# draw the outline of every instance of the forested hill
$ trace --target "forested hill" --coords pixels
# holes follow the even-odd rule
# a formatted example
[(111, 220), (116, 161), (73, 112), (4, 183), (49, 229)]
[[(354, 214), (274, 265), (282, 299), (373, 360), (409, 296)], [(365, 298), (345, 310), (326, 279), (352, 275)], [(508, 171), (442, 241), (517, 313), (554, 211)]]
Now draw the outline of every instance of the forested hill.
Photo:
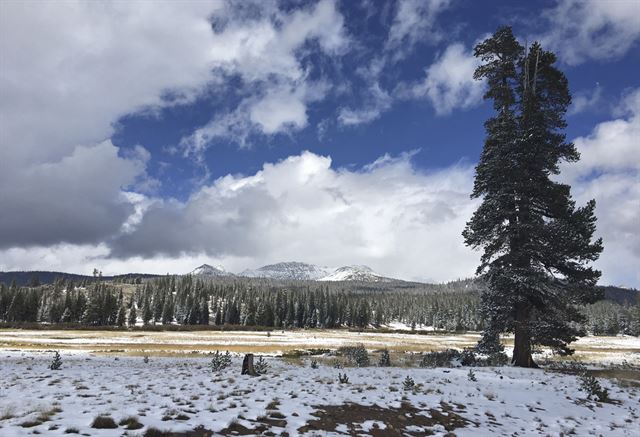
[(640, 304), (640, 290), (609, 286), (600, 287), (604, 290), (604, 299), (615, 302), (621, 304), (627, 304), (629, 305)]
[[(80, 282), (95, 279), (94, 276), (52, 271), (11, 271), (9, 272), (0, 272), (0, 283), (11, 284), (14, 280), (18, 286), (22, 286), (40, 284), (50, 284), (54, 283), (56, 279), (64, 279), (68, 281)], [(108, 281), (134, 283), (142, 279), (159, 277), (160, 275), (137, 273), (127, 273), (127, 274), (108, 276), (103, 276), (102, 280)]]
[[(465, 279), (450, 282), (445, 284), (429, 284), (401, 281), (385, 283), (372, 283), (353, 281), (345, 281), (335, 283), (339, 288), (346, 289), (356, 288), (361, 291), (430, 292), (443, 292), (480, 291), (484, 287), (480, 281), (472, 279)], [(53, 284), (57, 278), (78, 283), (95, 280), (95, 276), (62, 272), (46, 271), (12, 271), (10, 272), (0, 272), (0, 282), (9, 286), (14, 280), (18, 286), (33, 286), (43, 284)], [(611, 301), (623, 305), (633, 305), (640, 302), (640, 290), (613, 286), (601, 286), (604, 300)], [(144, 273), (128, 273), (114, 276), (102, 276), (100, 280), (120, 283), (139, 284), (145, 279), (158, 278), (164, 276)], [(281, 281), (275, 280), (242, 278), (244, 282), (250, 283), (254, 282), (259, 283), (266, 282), (276, 286), (280, 285), (285, 286), (295, 283), (301, 285), (308, 281)], [(218, 278), (213, 282), (236, 282), (238, 278)]]

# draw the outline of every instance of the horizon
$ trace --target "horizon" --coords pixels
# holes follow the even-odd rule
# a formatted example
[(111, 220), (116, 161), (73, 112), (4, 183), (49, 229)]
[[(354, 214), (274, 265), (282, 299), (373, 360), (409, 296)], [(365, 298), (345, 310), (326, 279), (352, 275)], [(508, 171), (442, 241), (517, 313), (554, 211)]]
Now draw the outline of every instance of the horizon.
[(461, 231), (480, 202), (471, 198), (474, 172), (485, 138), (483, 122), (492, 115), (491, 105), (481, 99), (486, 85), (472, 78), (479, 61), (472, 56), (473, 46), (502, 25), (511, 25), (521, 42), (537, 40), (558, 55), (558, 67), (566, 74), (573, 97), (565, 132), (581, 154), (580, 162), (562, 165), (558, 179), (570, 184), (578, 206), (596, 198), (597, 236), (604, 239), (604, 252), (593, 265), (603, 272), (599, 284), (640, 287), (640, 144), (640, 87), (636, 71), (640, 61), (640, 8), (636, 2), (543, 1), (525, 5), (504, 0), (487, 4), (462, 0), (359, 2), (316, 0), (301, 2), (230, 3), (226, 1), (166, 3), (52, 3), (4, 2), (0, 8), (0, 199), (0, 271), (101, 271), (105, 274), (189, 272), (201, 264), (221, 265), (231, 272), (260, 268), (282, 258), (322, 266), (366, 265), (385, 277), (437, 284), (473, 276), (481, 255), (464, 246)]

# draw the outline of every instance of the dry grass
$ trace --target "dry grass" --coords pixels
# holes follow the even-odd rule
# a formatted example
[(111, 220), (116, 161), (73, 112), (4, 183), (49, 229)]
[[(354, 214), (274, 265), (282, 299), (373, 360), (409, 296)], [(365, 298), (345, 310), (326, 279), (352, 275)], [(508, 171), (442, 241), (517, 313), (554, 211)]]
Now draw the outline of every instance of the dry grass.
[[(62, 351), (80, 350), (107, 355), (168, 357), (183, 356), (200, 356), (219, 350), (240, 354), (252, 352), (257, 354), (272, 355), (317, 348), (335, 349), (340, 346), (363, 343), (368, 349), (377, 350), (387, 348), (395, 365), (403, 365), (403, 353), (415, 353), (473, 346), (479, 338), (478, 333), (454, 334), (435, 333), (407, 334), (368, 331), (360, 333), (343, 330), (316, 330), (272, 331), (269, 337), (264, 332), (250, 331), (235, 331), (231, 334), (227, 331), (162, 331), (158, 332), (94, 330), (54, 330), (46, 331), (38, 330), (0, 329), (0, 349), (29, 350), (57, 349)], [(618, 342), (607, 347), (607, 338), (599, 336), (600, 344), (581, 342), (575, 344), (576, 352), (573, 359), (598, 361), (613, 354), (632, 354), (638, 351), (631, 346), (625, 347)], [(507, 347), (512, 346), (512, 338), (507, 337), (503, 340)], [(301, 364), (298, 360), (292, 359), (292, 363)], [(228, 344), (231, 338), (235, 344)]]

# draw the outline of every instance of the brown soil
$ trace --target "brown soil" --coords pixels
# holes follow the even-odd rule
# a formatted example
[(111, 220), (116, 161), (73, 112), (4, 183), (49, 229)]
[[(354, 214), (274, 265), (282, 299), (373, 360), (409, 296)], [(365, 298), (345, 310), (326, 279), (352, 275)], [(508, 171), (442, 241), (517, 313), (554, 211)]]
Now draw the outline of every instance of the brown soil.
[[(374, 437), (429, 436), (435, 433), (430, 429), (437, 425), (442, 425), (448, 432), (460, 428), (465, 427), (471, 423), (454, 412), (454, 407), (445, 403), (441, 403), (440, 409), (431, 409), (421, 410), (409, 403), (403, 402), (399, 408), (386, 408), (375, 405), (371, 406), (349, 403), (342, 405), (314, 406), (318, 410), (311, 414), (318, 418), (310, 421), (304, 426), (298, 429), (299, 433), (330, 431), (335, 432), (338, 425), (346, 425), (349, 435), (355, 436), (364, 435), (370, 435)], [(361, 428), (361, 423), (370, 420), (384, 423), (385, 429), (374, 427), (365, 432)], [(416, 427), (422, 428), (420, 431), (415, 430)]]

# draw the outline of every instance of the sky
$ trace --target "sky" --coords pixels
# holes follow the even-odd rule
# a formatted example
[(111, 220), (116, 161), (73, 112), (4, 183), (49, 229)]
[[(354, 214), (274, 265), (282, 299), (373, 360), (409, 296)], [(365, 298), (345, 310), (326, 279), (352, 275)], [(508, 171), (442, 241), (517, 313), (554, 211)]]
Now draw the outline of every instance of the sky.
[(595, 266), (602, 270), (601, 284), (640, 287), (640, 2), (635, 0), (479, 1), (467, 0), (374, 0), (117, 2), (45, 2), (6, 0), (0, 2), (0, 270), (54, 270), (90, 274), (96, 267), (106, 275), (129, 272), (185, 273), (206, 262), (234, 272), (282, 261), (301, 261), (327, 266), (363, 264), (384, 275), (411, 280), (440, 282), (473, 276), (480, 254), (464, 246), (461, 231), (479, 202), (469, 197), (484, 137), (484, 121), (492, 115), (491, 104), (483, 100), (485, 84), (472, 78), (479, 61), (472, 55), (473, 46), (503, 25), (510, 25), (522, 43), (537, 41), (558, 55), (558, 67), (566, 74), (573, 97), (566, 132), (583, 157), (579, 162), (563, 166), (559, 179), (570, 184), (578, 206), (596, 198), (597, 236), (604, 238), (604, 251)]

